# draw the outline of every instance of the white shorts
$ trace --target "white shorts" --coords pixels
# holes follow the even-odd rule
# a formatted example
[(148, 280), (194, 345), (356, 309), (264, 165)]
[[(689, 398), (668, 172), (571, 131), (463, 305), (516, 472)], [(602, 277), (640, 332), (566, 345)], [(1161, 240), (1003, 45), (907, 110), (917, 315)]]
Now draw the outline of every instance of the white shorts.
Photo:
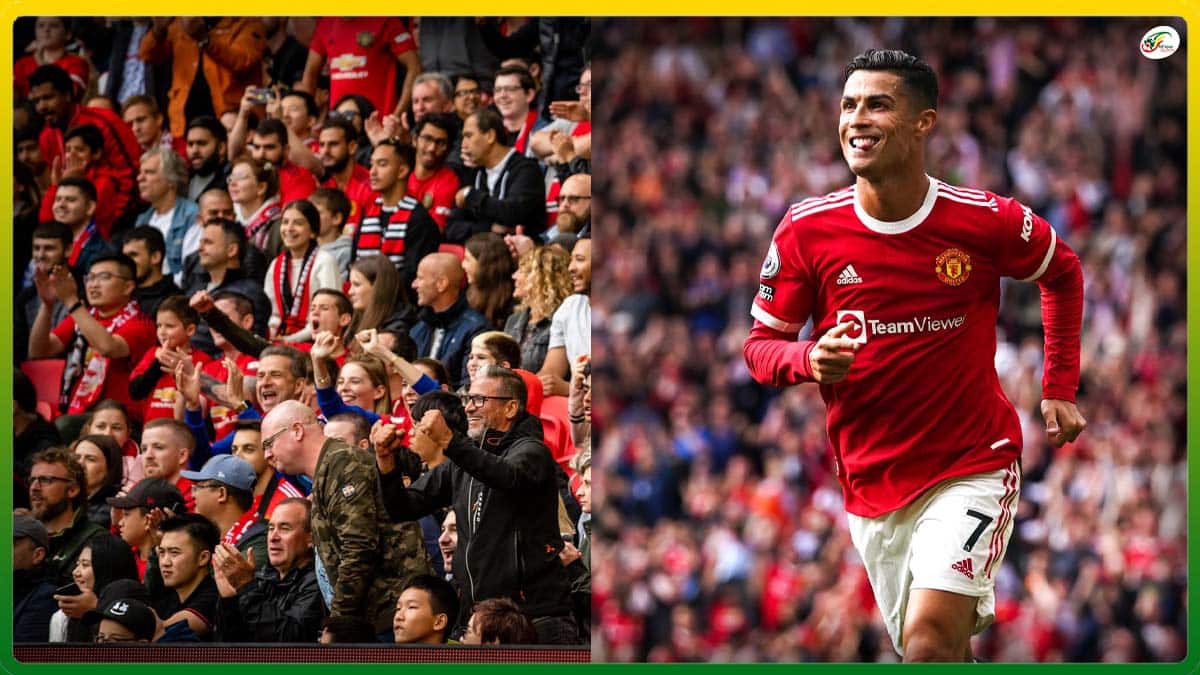
[(902, 655), (901, 635), (910, 589), (935, 589), (979, 598), (974, 634), (990, 626), (994, 618), (994, 578), (1003, 559), (1012, 530), (1021, 481), (1019, 465), (1015, 462), (1005, 469), (945, 480), (905, 507), (876, 518), (867, 518), (848, 514), (851, 538), (863, 561), (876, 599), (896, 651)]

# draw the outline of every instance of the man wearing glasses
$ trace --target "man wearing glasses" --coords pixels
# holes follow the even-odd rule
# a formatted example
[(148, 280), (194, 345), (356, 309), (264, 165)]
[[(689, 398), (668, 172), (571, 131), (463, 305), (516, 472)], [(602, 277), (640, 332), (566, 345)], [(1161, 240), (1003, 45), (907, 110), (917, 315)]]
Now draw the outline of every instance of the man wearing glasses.
[[(413, 431), (410, 448), (425, 460), (441, 453), (449, 460), (438, 465), (405, 488), (401, 470), (379, 475), (388, 512), (395, 521), (411, 521), (450, 505), (456, 513), (458, 544), (453, 561), (453, 578), (462, 585), (464, 610), (487, 598), (514, 598), (533, 620), (541, 644), (578, 644), (582, 641), (569, 602), (569, 580), (557, 554), (563, 547), (557, 520), (558, 496), (554, 460), (542, 439), (541, 422), (525, 410), (527, 394), (523, 378), (507, 368), (490, 365), (483, 368), (462, 398), (468, 422), (467, 436), (452, 431), (439, 410), (427, 411)], [(460, 614), (457, 625), (464, 626), (466, 617)]]
[(313, 410), (297, 400), (279, 402), (262, 421), (264, 455), (283, 473), (312, 478), (312, 533), (318, 581), (331, 616), (361, 616), (372, 622), (378, 634), (390, 632), (397, 598), (410, 577), (433, 571), (419, 527), (415, 522), (404, 528), (393, 528), (380, 494), (375, 463), (372, 456), (337, 439), (326, 438)]
[(445, 112), (430, 112), (419, 119), (414, 130), (416, 165), (408, 177), (407, 192), (420, 202), (429, 212), (441, 230), (445, 230), (450, 212), (454, 205), (454, 198), (459, 185), (458, 174), (447, 164), (448, 158), (458, 156), (459, 148), (457, 140), (459, 125), (453, 113)]
[(68, 583), (80, 552), (90, 538), (104, 532), (104, 528), (90, 521), (83, 506), (86, 497), (84, 469), (73, 456), (61, 448), (51, 447), (32, 457), (32, 467), (29, 478), (29, 495), (32, 515), (44, 525), (50, 536), (47, 557), (48, 574), (58, 585)]
[[(133, 416), (140, 416), (141, 405), (134, 405), (129, 390), (129, 377), (133, 364), (138, 362), (146, 350), (155, 347), (155, 327), (132, 298), (136, 266), (126, 255), (114, 253), (95, 257), (84, 279), (87, 305), (80, 299), (78, 285), (67, 267), (59, 265), (49, 270), (38, 269), (33, 276), (42, 305), (30, 330), (28, 350), (30, 358), (66, 358), (60, 409), (70, 415), (86, 413), (97, 401), (111, 398), (123, 403)], [(55, 302), (61, 302), (68, 309), (68, 316), (51, 330), (50, 319)]]

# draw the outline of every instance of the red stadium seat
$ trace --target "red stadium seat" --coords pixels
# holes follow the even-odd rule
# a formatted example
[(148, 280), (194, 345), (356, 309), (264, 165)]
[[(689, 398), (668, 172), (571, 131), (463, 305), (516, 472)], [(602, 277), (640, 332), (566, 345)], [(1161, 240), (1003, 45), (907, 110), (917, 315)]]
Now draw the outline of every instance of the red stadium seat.
[(568, 415), (568, 398), (564, 396), (550, 396), (543, 399), (540, 417), (543, 422), (543, 429), (546, 436), (546, 443), (550, 448), (556, 462), (562, 467), (569, 477), (574, 475), (574, 471), (571, 467), (570, 463), (576, 452), (571, 436)]
[(61, 379), (65, 364), (65, 359), (37, 359), (23, 362), (20, 365), (21, 370), (28, 376), (34, 386), (39, 404), (39, 412), (42, 412), (40, 403), (46, 403), (50, 409), (50, 415), (45, 415), (47, 419), (51, 420), (58, 415), (58, 406), (61, 389)]
[(454, 254), (460, 261), (464, 259), (465, 255), (465, 249), (463, 245), (448, 243), (443, 243), (439, 245), (438, 252), (445, 252)]

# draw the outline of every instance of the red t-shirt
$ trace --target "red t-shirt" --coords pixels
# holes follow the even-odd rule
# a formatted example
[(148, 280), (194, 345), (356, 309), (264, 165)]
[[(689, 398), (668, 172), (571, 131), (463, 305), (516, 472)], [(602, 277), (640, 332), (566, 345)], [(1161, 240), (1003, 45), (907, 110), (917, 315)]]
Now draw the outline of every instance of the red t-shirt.
[(351, 210), (344, 224), (357, 224), (366, 210), (374, 201), (375, 195), (370, 186), (369, 172), (365, 167), (353, 162), (351, 175), (344, 189), (337, 185), (335, 178), (331, 177), (321, 183), (321, 187), (326, 187), (342, 189), (349, 200), (351, 205)]
[[(152, 350), (156, 343), (155, 324), (142, 313), (123, 324), (114, 334), (122, 338), (128, 344), (130, 355), (124, 358), (110, 359), (102, 390), (96, 401), (112, 398), (122, 403), (134, 418), (141, 417), (142, 405), (133, 401), (129, 392), (129, 381), (133, 365), (141, 360), (147, 350)], [(53, 329), (52, 334), (58, 338), (64, 346), (70, 347), (75, 329), (75, 320), (69, 315)], [(97, 319), (107, 330), (119, 313), (111, 317)], [(85, 364), (90, 361), (91, 347), (83, 360)]]
[[(144, 422), (161, 418), (173, 418), (175, 414), (175, 402), (179, 392), (172, 373), (164, 371), (156, 383), (153, 392), (144, 400), (142, 411)], [(131, 374), (130, 378), (136, 378), (145, 372), (156, 360), (157, 349), (148, 349)], [(190, 355), (194, 366), (202, 368), (213, 359), (201, 350), (193, 350)]]
[(454, 205), (454, 197), (460, 185), (457, 175), (450, 167), (444, 165), (425, 180), (418, 179), (415, 170), (409, 173), (406, 190), (406, 194), (411, 195), (425, 207), (443, 232), (447, 224), (448, 216)]
[(285, 161), (279, 170), (281, 207), (296, 199), (307, 199), (317, 187), (317, 181), (312, 172), (305, 168)]
[[(208, 407), (209, 416), (213, 424), (215, 437), (214, 441), (218, 441), (234, 431), (238, 417), (236, 411), (218, 403), (212, 399), (204, 397)], [(246, 354), (238, 353), (235, 360), (244, 377), (257, 377), (257, 371), (258, 359)], [(228, 374), (223, 359), (217, 359), (205, 364), (202, 372), (221, 382), (225, 382)]]
[(848, 512), (871, 518), (899, 509), (943, 479), (1005, 468), (1021, 455), (1022, 439), (1018, 416), (1003, 392), (994, 365), (1001, 276), (1042, 283), (1046, 346), (1045, 397), (1073, 401), (1078, 383), (1082, 285), (1078, 259), (1047, 222), (1013, 199), (931, 181), (922, 207), (906, 220), (890, 224), (873, 219), (856, 205), (853, 187), (793, 205), (780, 223), (760, 275), (760, 286), (751, 311), (757, 321), (745, 346), (746, 359), (756, 380), (777, 385), (813, 380), (808, 356), (815, 342), (793, 342), (810, 316), (815, 340), (842, 321), (855, 324), (847, 335), (859, 344), (846, 380), (819, 388), (827, 406), (827, 429)]
[(399, 93), (396, 89), (397, 57), (417, 47), (406, 20), (396, 18), (362, 17), (358, 18), (325, 18), (318, 20), (309, 49), (328, 61), (330, 74), (330, 102), (336, 102), (346, 95), (357, 94), (366, 97), (382, 115), (391, 113), (397, 105)]
[[(277, 482), (274, 491), (270, 494), (266, 512), (264, 515), (265, 519), (270, 520), (277, 505), (286, 499), (304, 497), (303, 493), (286, 479), (280, 478)], [(249, 512), (253, 513), (257, 513), (264, 495), (255, 495), (252, 505)]]
[[(85, 91), (88, 86), (90, 69), (87, 61), (75, 54), (67, 53), (52, 63), (67, 72), (76, 88), (77, 93)], [(14, 89), (17, 98), (26, 98), (29, 94), (29, 78), (40, 65), (34, 55), (30, 54), (18, 59), (14, 64)]]

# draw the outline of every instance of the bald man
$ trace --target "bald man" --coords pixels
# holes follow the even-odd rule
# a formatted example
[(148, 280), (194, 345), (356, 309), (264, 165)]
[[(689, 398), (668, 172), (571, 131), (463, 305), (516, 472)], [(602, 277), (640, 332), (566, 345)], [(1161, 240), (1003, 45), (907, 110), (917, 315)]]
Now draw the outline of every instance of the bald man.
[(439, 252), (427, 255), (420, 261), (412, 287), (416, 291), (418, 305), (421, 309), (417, 321), (411, 329), (410, 334), (417, 346), (419, 356), (437, 359), (444, 364), (451, 377), (453, 387), (457, 388), (468, 381), (465, 363), (472, 339), (478, 334), (490, 328), (486, 318), (468, 305), (463, 287), (464, 272), (457, 257), (452, 254)]
[(312, 532), (318, 581), (332, 616), (366, 616), (380, 633), (389, 630), (399, 593), (412, 576), (431, 573), (432, 567), (424, 546), (420, 526), (414, 522), (399, 527), (391, 523), (379, 491), (374, 457), (337, 439), (325, 437), (314, 411), (296, 400), (285, 400), (274, 407), (262, 421), (263, 453), (285, 473), (306, 475), (312, 479)]

